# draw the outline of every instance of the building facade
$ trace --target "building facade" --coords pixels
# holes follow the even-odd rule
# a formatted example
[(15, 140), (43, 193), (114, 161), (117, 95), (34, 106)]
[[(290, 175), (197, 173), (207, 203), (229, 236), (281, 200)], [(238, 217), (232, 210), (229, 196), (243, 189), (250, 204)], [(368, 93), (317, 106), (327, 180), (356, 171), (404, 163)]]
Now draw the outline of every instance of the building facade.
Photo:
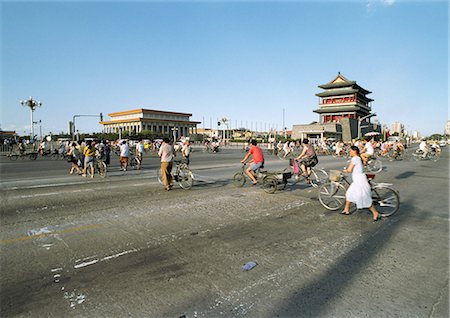
[(127, 131), (133, 134), (136, 134), (146, 130), (156, 133), (179, 137), (182, 136), (188, 136), (192, 133), (196, 133), (197, 126), (200, 122), (190, 120), (192, 114), (186, 113), (173, 112), (145, 109), (137, 109), (133, 110), (112, 113), (108, 114), (111, 120), (99, 122), (104, 125), (103, 131), (106, 133), (119, 133)]
[(370, 118), (374, 116), (371, 105), (374, 100), (366, 96), (371, 92), (358, 85), (355, 81), (351, 81), (342, 76), (339, 72), (335, 79), (328, 83), (317, 86), (325, 91), (316, 94), (319, 99), (319, 107), (313, 111), (319, 115), (319, 121), (306, 125), (294, 125), (292, 136), (295, 139), (300, 139), (307, 138), (317, 143), (324, 139), (328, 139), (341, 140), (345, 142), (349, 142), (353, 139), (363, 136), (365, 133), (374, 131), (380, 133), (381, 129), (378, 124), (372, 124)]
[(405, 128), (403, 124), (399, 122), (394, 122), (391, 126), (391, 133), (393, 133), (395, 132), (401, 135), (402, 134), (404, 133), (404, 128)]

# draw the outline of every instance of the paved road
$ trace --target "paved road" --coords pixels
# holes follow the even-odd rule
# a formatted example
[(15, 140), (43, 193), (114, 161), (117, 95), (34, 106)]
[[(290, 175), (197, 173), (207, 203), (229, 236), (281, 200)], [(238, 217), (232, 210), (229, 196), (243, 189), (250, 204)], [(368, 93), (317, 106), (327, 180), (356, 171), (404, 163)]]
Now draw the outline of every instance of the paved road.
[[(187, 191), (177, 188), (170, 192), (163, 191), (156, 180), (157, 158), (147, 158), (144, 171), (119, 172), (117, 162), (113, 162), (108, 178), (91, 180), (67, 175), (67, 163), (44, 160), (33, 162), (1, 162), (2, 173), (0, 316), (163, 317), (351, 317), (448, 317), (448, 281), (449, 277), (448, 216), (448, 149), (440, 162), (402, 162), (386, 163), (386, 170), (375, 178), (379, 181), (394, 183), (401, 196), (401, 211), (392, 217), (373, 224), (366, 210), (346, 216), (324, 210), (318, 202), (316, 190), (304, 185), (296, 185), (272, 195), (264, 193), (260, 188), (249, 186), (239, 189), (230, 185), (230, 178), (239, 167), (238, 160), (244, 155), (236, 151), (225, 151), (216, 155), (194, 152), (192, 168), (197, 178), (195, 187)], [(320, 166), (327, 169), (345, 166), (345, 161), (321, 158)], [(285, 168), (287, 163), (273, 159), (267, 161), (267, 168), (277, 170)], [(249, 260), (259, 263), (252, 271), (244, 272), (240, 267)]]

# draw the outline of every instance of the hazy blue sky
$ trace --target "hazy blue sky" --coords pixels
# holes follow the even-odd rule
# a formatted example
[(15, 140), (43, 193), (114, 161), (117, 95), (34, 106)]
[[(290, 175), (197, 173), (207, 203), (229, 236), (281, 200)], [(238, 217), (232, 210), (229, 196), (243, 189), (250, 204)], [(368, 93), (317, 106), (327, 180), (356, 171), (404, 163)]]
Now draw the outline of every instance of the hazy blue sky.
[[(192, 119), (215, 125), (217, 118), (229, 117), (233, 126), (242, 124), (282, 128), (284, 107), (286, 127), (318, 120), (319, 116), (312, 111), (318, 107), (318, 86), (334, 79), (338, 72), (372, 92), (373, 108), (381, 122), (390, 126), (395, 120), (404, 123), (408, 130), (418, 130), (425, 135), (443, 131), (448, 117), (448, 1), (363, 0), (359, 1), (252, 1), (104, 2), (1, 2), (2, 60), (1, 128), (5, 130), (29, 131), (29, 110), (19, 105), (19, 100), (32, 96), (44, 104), (35, 113), (35, 119), (42, 119), (44, 131), (66, 131), (68, 122), (74, 114), (93, 114), (143, 108), (193, 113)], [(77, 119), (77, 126), (83, 131), (100, 131), (101, 127), (94, 118)]]

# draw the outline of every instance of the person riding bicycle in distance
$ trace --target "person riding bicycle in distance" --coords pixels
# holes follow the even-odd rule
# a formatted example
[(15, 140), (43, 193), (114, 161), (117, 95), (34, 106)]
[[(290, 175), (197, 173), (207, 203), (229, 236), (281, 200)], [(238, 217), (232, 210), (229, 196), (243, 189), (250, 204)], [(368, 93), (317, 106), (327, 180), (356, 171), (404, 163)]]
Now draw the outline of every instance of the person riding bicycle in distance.
[(311, 172), (311, 167), (314, 167), (318, 162), (317, 156), (313, 146), (309, 144), (309, 140), (306, 138), (302, 140), (303, 148), (303, 149), (300, 155), (296, 158), (293, 160), (299, 161), (300, 165), (300, 167), (302, 170), (302, 174), (305, 178), (309, 179)]
[(258, 145), (257, 147), (257, 142), (256, 140), (252, 140), (250, 149), (246, 155), (242, 161), (241, 159), (241, 163), (245, 164), (251, 155), (252, 159), (248, 162), (252, 164), (246, 169), (247, 176), (248, 175), (249, 176), (253, 183), (253, 185), (257, 185), (257, 181), (253, 172), (260, 168), (264, 167), (264, 156), (262, 150)]
[(366, 141), (363, 149), (361, 152), (360, 156), (364, 165), (366, 165), (370, 158), (371, 157), (374, 155), (374, 149), (371, 138), (366, 137), (365, 141)]

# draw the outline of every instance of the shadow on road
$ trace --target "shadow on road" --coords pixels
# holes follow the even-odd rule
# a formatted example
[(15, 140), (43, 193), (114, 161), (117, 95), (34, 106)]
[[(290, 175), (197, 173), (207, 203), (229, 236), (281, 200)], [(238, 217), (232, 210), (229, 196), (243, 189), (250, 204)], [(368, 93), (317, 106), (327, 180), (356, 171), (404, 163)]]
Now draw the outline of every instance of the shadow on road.
[(405, 172), (400, 174), (395, 177), (397, 179), (405, 179), (415, 175), (416, 172), (412, 171), (407, 171)]
[(279, 308), (274, 310), (274, 314), (281, 317), (315, 317), (324, 315), (332, 302), (340, 297), (346, 287), (358, 273), (363, 272), (377, 255), (391, 239), (391, 238), (402, 225), (410, 216), (403, 211), (412, 211), (412, 203), (407, 204), (402, 204), (398, 213), (389, 219), (382, 221), (380, 225), (374, 223), (374, 228), (370, 234), (357, 246), (348, 253), (341, 256), (337, 262), (330, 268), (318, 279), (303, 287), (291, 298), (282, 303)]

